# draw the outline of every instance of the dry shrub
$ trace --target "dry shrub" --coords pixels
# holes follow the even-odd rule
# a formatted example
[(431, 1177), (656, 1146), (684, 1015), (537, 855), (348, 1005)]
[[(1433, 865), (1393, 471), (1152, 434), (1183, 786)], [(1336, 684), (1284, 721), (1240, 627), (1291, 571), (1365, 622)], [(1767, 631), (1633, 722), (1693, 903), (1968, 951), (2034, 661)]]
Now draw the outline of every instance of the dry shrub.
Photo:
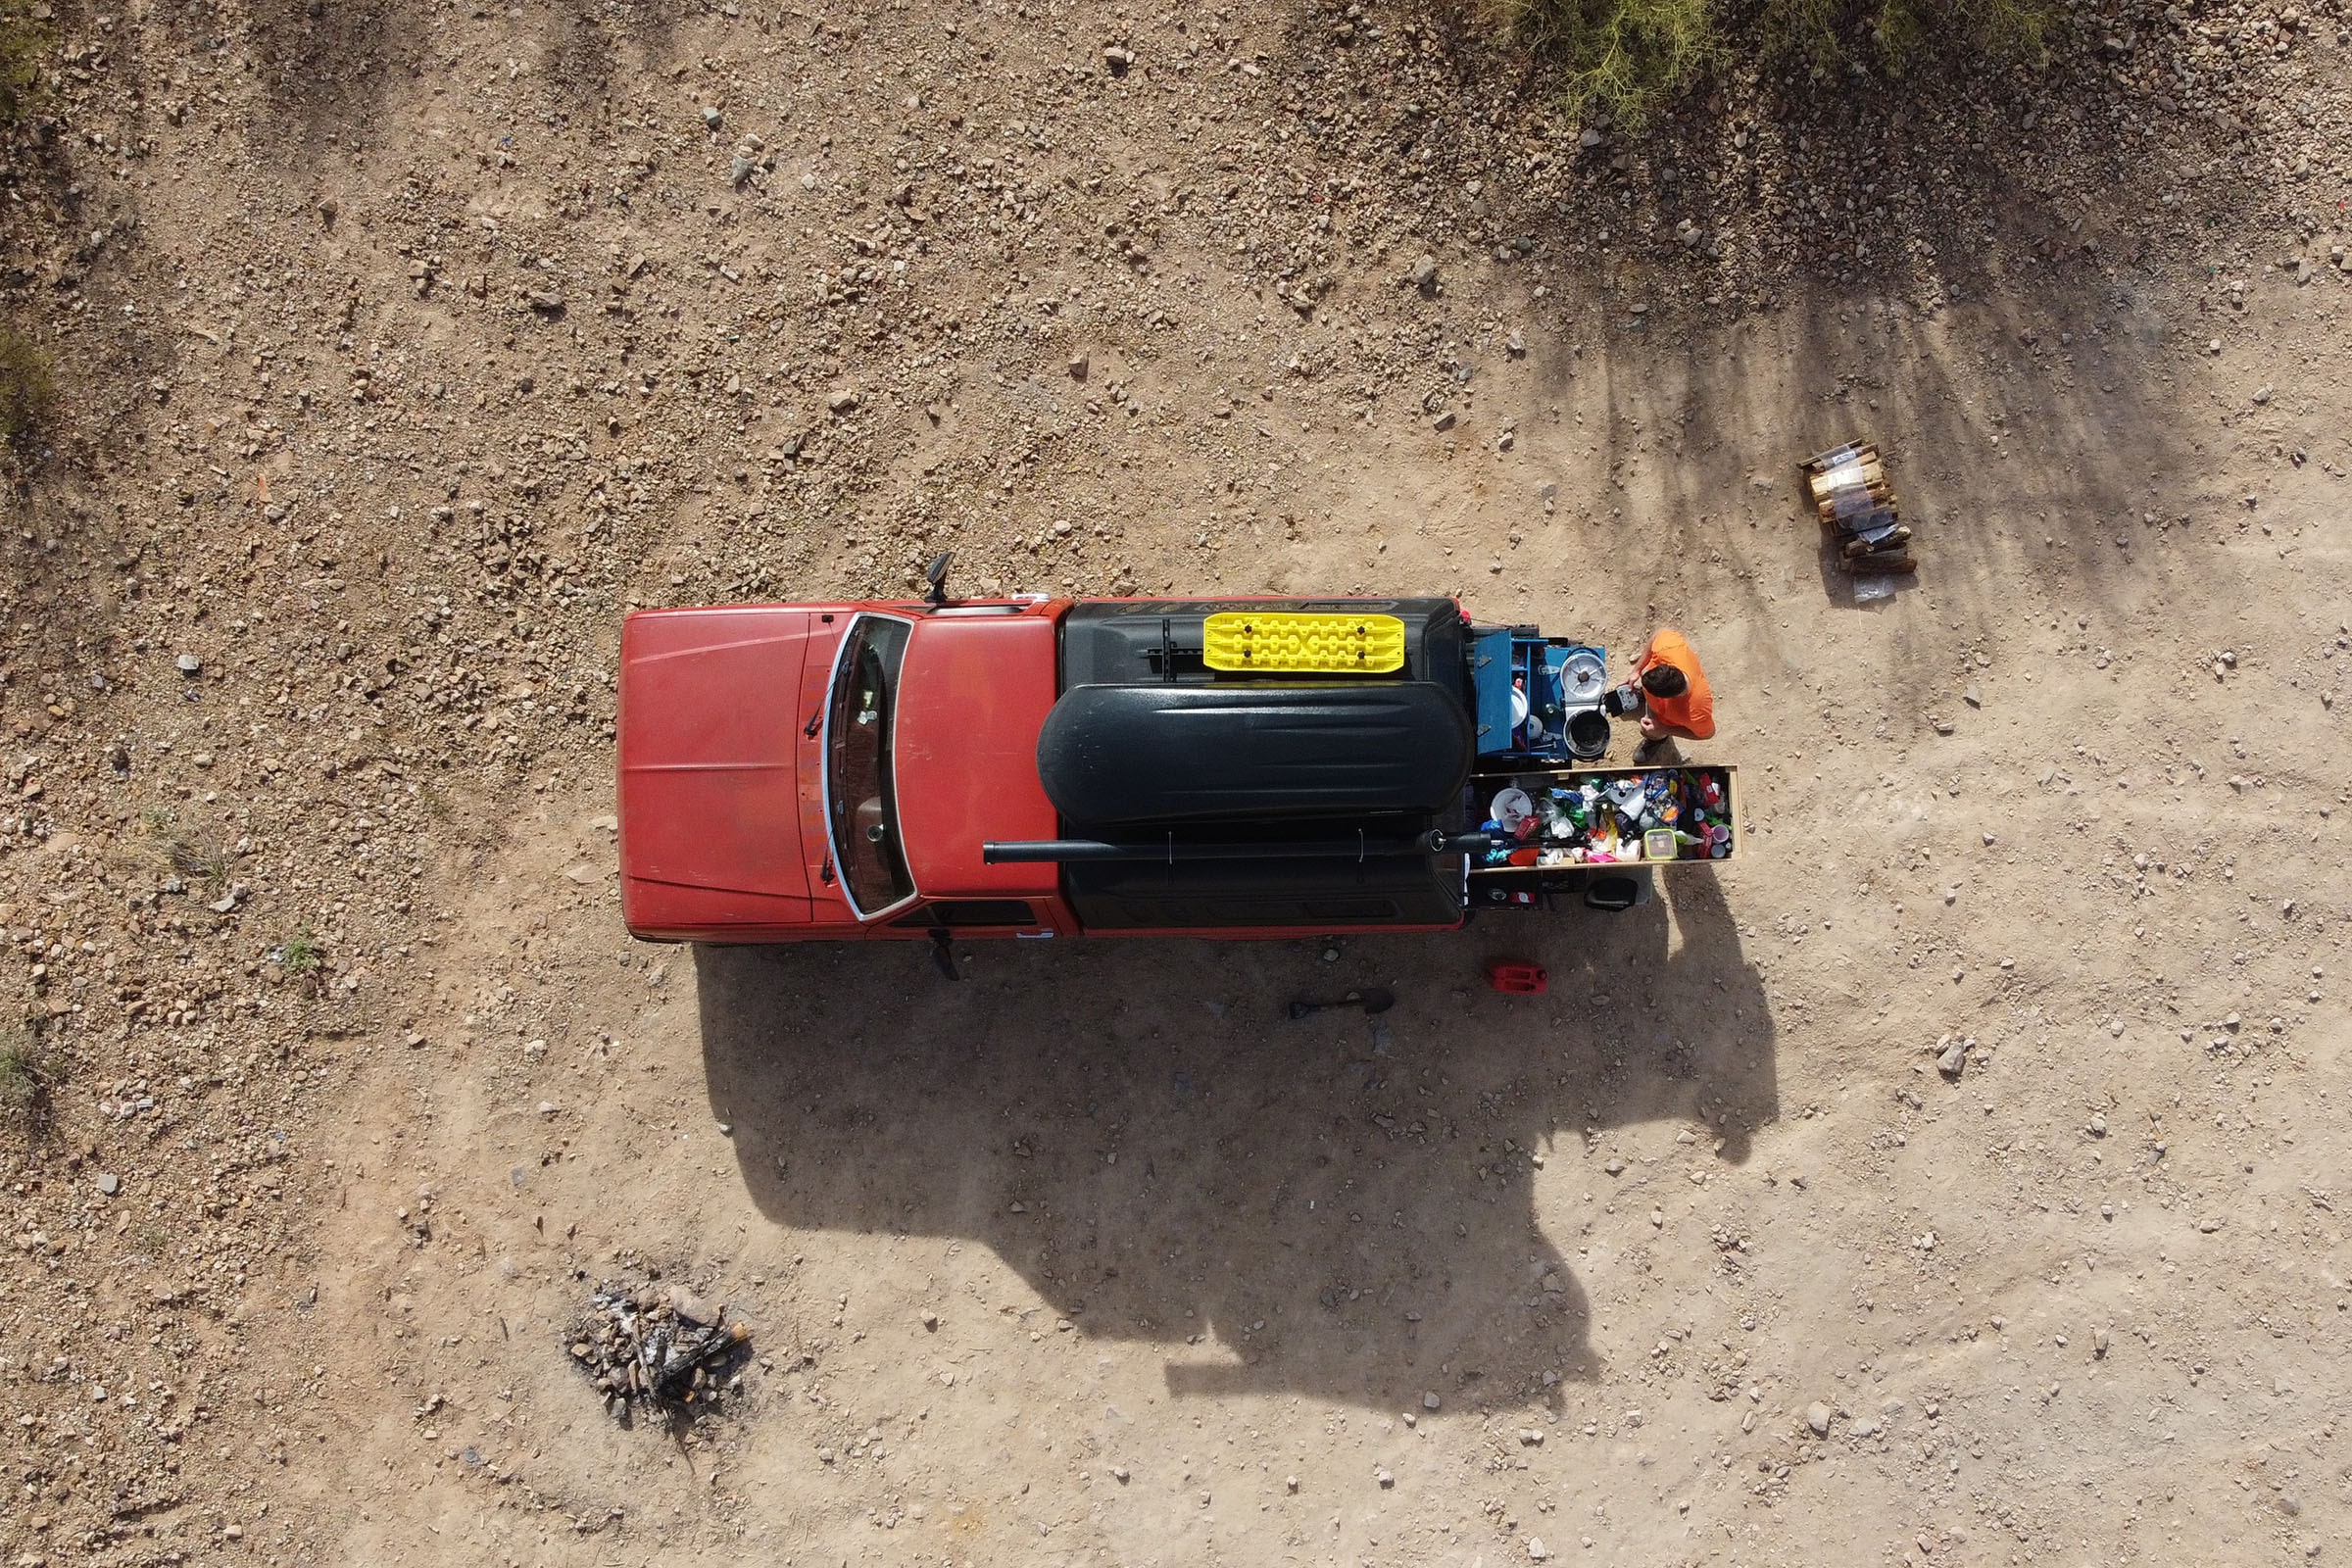
[(65, 1076), (65, 1063), (61, 1054), (49, 1047), (31, 1025), (0, 1025), (0, 1127), (18, 1135), (36, 1136), (46, 1129), (50, 1116), (52, 1093)]

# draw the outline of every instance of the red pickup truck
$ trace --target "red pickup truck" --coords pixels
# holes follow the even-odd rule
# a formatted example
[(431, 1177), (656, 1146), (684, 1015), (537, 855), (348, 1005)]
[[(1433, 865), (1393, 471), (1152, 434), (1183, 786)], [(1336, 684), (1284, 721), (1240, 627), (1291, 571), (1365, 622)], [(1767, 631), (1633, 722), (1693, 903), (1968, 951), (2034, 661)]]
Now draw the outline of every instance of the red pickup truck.
[[(1650, 862), (1727, 858), (1736, 845), (1733, 768), (1607, 769), (1594, 765), (1608, 744), (1600, 650), (1521, 627), (1475, 627), (1452, 599), (948, 601), (936, 572), (928, 601), (648, 610), (626, 617), (621, 646), (617, 727), (622, 904), (628, 930), (647, 941), (745, 942), (1115, 934), (1260, 938), (1456, 927), (1480, 907), (1547, 907), (1564, 892), (1605, 908), (1639, 901)], [(1264, 625), (1329, 627), (1386, 638), (1387, 653), (1358, 667), (1285, 663), (1277, 651), (1243, 668), (1212, 651), (1217, 626), (1238, 621), (1244, 634)]]

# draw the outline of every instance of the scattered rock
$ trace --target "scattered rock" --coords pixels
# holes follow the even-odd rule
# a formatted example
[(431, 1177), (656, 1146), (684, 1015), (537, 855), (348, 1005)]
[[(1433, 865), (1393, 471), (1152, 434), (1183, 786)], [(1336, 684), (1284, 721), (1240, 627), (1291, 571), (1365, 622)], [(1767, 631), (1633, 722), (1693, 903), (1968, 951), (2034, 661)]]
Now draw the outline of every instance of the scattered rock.
[(177, 669), (185, 676), (195, 676), (201, 672), (202, 662), (198, 657), (189, 653), (183, 653), (177, 657), (175, 662)]
[(719, 107), (707, 105), (700, 110), (702, 121), (710, 131), (717, 131), (722, 125), (722, 116)]
[(1412, 285), (1426, 295), (1435, 295), (1439, 286), (1439, 266), (1434, 256), (1424, 253), (1412, 263), (1408, 275)]
[(834, 416), (845, 416), (856, 411), (860, 405), (859, 394), (853, 390), (837, 389), (827, 396), (827, 408)]
[(119, 1193), (121, 1186), (120, 1177), (111, 1173), (99, 1173), (94, 1180), (95, 1189), (103, 1196), (112, 1197)]
[(1805, 1415), (1806, 1424), (1817, 1437), (1826, 1437), (1830, 1430), (1834, 1412), (1825, 1402), (1815, 1401), (1808, 1406)]

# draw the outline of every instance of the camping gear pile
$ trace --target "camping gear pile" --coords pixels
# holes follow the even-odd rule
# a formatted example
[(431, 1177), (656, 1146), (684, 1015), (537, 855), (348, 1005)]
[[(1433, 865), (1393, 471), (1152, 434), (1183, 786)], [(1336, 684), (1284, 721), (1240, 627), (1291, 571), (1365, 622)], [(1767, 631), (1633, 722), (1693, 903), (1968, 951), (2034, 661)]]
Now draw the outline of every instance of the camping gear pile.
[(1485, 859), (1486, 866), (1537, 866), (1728, 858), (1734, 847), (1729, 777), (1722, 769), (1686, 766), (1599, 773), (1572, 778), (1534, 792), (1514, 785), (1494, 796), (1484, 827), (1494, 841)]

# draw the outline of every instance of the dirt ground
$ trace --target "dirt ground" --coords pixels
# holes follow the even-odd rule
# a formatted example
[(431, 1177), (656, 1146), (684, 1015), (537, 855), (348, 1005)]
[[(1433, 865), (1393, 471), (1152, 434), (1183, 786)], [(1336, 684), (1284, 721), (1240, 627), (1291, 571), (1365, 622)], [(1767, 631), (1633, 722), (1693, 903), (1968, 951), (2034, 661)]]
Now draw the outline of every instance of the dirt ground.
[[(1547, 81), (1418, 7), (542, 5), (62, 3), (40, 17), (46, 85), (10, 135), (2, 305), (54, 367), (60, 394), (5, 501), (0, 907), (23, 1085), (0, 1142), (12, 1211), (0, 1295), (8, 1563), (2328, 1563), (2352, 1554), (2352, 1076), (2347, 881), (2352, 55), (2336, 9), (2082, 7), (2049, 73), (1937, 74), (1886, 92), (1744, 68), (1649, 133), (1562, 121)], [(965, 591), (1432, 592), (1629, 653), (1659, 622), (1689, 632), (1712, 676), (1721, 732), (1689, 755), (1740, 765), (1746, 846), (1624, 916), (1487, 917), (1458, 935), (1268, 944), (972, 944), (950, 986), (919, 945), (715, 951), (632, 945), (618, 925), (610, 721), (619, 616), (637, 605), (906, 593), (941, 548)], [(615, 1424), (565, 1350), (595, 1281), (684, 1280), (755, 1328), (741, 1387), (693, 1423)], [(1885, 444), (1923, 566), (1893, 599), (1859, 605), (1800, 511), (1795, 459), (1856, 434)], [(1387, 1018), (1284, 1016), (1291, 998), (1377, 982), (1400, 998)], [(1543, 998), (1490, 992), (1485, 959), (1544, 961)]]

